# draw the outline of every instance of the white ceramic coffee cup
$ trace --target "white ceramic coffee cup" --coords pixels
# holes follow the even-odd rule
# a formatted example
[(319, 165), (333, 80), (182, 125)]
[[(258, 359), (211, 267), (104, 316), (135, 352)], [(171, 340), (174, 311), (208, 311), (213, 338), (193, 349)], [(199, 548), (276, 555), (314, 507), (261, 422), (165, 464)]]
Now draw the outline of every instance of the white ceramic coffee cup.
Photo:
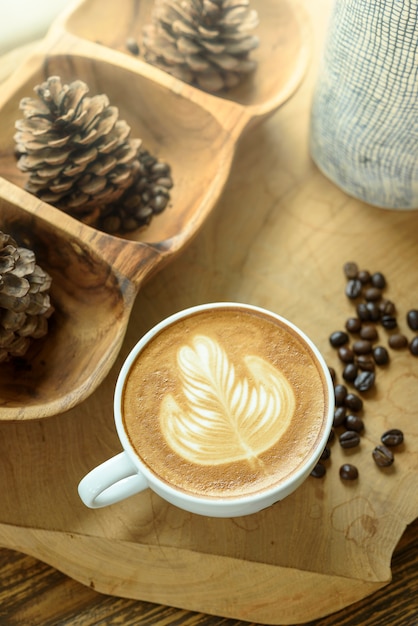
[[(334, 409), (334, 397), (333, 384), (326, 364), (318, 349), (306, 335), (292, 323), (277, 314), (255, 306), (238, 303), (217, 302), (200, 305), (178, 312), (159, 323), (142, 337), (129, 354), (121, 369), (116, 385), (114, 400), (114, 415), (116, 427), (123, 451), (90, 471), (79, 483), (78, 489), (81, 500), (90, 508), (99, 508), (114, 504), (149, 488), (171, 504), (190, 512), (212, 517), (235, 517), (255, 513), (286, 497), (305, 481), (318, 461), (328, 440), (332, 425)], [(324, 388), (327, 395), (327, 413), (322, 434), (303, 465), (286, 480), (255, 494), (231, 498), (203, 497), (184, 492), (162, 480), (151, 471), (141, 460), (132, 447), (124, 427), (122, 415), (122, 395), (126, 378), (137, 356), (152, 339), (157, 334), (167, 326), (192, 314), (202, 311), (233, 307), (262, 313), (284, 324), (295, 332), (311, 349), (322, 372), (325, 383)]]

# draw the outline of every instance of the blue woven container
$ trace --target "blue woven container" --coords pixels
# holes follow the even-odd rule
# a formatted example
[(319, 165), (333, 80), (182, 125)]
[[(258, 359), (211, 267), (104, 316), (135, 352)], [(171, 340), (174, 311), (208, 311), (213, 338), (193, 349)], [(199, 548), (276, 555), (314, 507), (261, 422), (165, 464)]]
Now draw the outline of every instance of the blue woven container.
[(312, 157), (322, 172), (347, 193), (366, 202), (383, 208), (402, 209), (418, 209), (418, 0), (335, 0), (321, 66), (319, 71), (312, 104), (310, 148)]

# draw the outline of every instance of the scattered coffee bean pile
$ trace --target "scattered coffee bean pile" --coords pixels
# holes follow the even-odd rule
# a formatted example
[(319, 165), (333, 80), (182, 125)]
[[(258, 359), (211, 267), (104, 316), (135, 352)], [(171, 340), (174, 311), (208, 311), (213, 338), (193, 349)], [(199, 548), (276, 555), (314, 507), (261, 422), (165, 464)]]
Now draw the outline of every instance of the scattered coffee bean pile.
[[(355, 315), (347, 319), (343, 329), (333, 331), (329, 337), (330, 345), (336, 349), (342, 369), (343, 384), (338, 382), (334, 367), (329, 368), (334, 385), (335, 399), (335, 407), (333, 427), (329, 440), (320, 460), (311, 473), (313, 477), (320, 478), (326, 475), (326, 467), (324, 463), (331, 455), (330, 443), (337, 438), (341, 447), (346, 449), (359, 447), (365, 424), (359, 414), (363, 409), (363, 398), (358, 394), (366, 394), (374, 389), (379, 368), (387, 366), (390, 362), (390, 351), (380, 342), (379, 335), (383, 332), (389, 348), (393, 350), (403, 350), (408, 348), (411, 355), (418, 356), (418, 335), (409, 338), (399, 330), (397, 309), (394, 303), (384, 296), (387, 285), (385, 276), (380, 272), (371, 273), (367, 270), (360, 270), (356, 262), (347, 262), (343, 268), (346, 279), (345, 295), (355, 305)], [(394, 428), (382, 434), (380, 444), (376, 446), (372, 453), (372, 458), (378, 467), (389, 467), (394, 461), (393, 448), (402, 444), (404, 439), (402, 431)], [(341, 466), (339, 473), (342, 480), (356, 480), (359, 474), (357, 467), (347, 463)], [(407, 312), (406, 321), (409, 329), (416, 333), (418, 329), (418, 310), (414, 309)], [(355, 389), (350, 391), (350, 385)]]

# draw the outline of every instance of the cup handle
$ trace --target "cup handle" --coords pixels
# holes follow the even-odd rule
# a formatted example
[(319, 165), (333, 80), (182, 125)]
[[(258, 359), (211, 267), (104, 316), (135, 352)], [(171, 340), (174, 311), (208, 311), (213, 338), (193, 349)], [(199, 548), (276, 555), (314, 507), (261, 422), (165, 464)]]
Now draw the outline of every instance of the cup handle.
[(126, 452), (122, 452), (117, 455), (109, 459), (89, 472), (80, 482), (78, 488), (79, 495), (84, 504), (90, 508), (101, 508), (115, 503), (127, 498), (148, 488), (148, 484), (145, 478), (138, 471), (130, 460)]

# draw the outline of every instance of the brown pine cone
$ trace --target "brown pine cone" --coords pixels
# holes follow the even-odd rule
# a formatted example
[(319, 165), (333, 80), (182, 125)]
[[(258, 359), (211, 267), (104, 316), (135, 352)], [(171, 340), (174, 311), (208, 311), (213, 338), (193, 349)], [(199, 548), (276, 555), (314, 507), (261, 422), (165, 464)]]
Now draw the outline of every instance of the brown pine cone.
[(143, 33), (144, 54), (147, 61), (188, 83), (194, 84), (210, 92), (216, 92), (234, 87), (240, 83), (257, 66), (254, 60), (249, 59), (249, 53), (259, 45), (259, 39), (250, 32), (258, 25), (258, 13), (251, 9), (249, 0), (161, 0), (156, 0), (151, 24), (145, 26)]
[(18, 167), (29, 175), (25, 188), (44, 201), (93, 226), (103, 222), (102, 216), (116, 210), (117, 202), (136, 182), (141, 173), (141, 140), (130, 138), (130, 128), (126, 122), (119, 119), (118, 109), (110, 105), (107, 95), (88, 96), (88, 86), (79, 80), (64, 85), (59, 77), (53, 76), (34, 88), (38, 98), (22, 98), (20, 105), (25, 117), (17, 121), (15, 138), (18, 156)]
[(102, 211), (97, 226), (108, 233), (128, 232), (148, 225), (153, 216), (162, 212), (166, 207), (169, 201), (172, 182), (169, 165), (160, 162), (147, 151), (140, 149), (139, 154), (140, 167), (137, 180), (124, 194), (118, 201)]
[(24, 355), (29, 347), (32, 339), (40, 338), (47, 334), (48, 328), (48, 319), (53, 312), (53, 308), (50, 302), (49, 290), (51, 283), (51, 277), (37, 264), (34, 252), (26, 248), (19, 247), (13, 238), (0, 231), (0, 362), (6, 361), (13, 357), (20, 357)]

